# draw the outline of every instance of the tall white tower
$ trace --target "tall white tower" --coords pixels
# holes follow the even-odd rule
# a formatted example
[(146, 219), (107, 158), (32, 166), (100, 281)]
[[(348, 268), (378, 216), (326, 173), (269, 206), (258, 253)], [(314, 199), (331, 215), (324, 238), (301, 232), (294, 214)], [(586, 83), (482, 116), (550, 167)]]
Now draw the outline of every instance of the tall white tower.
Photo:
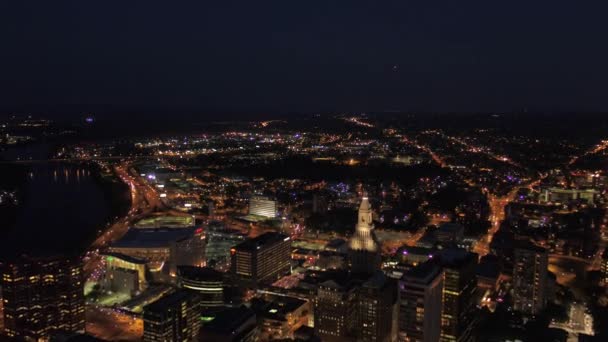
[(349, 243), (349, 251), (352, 273), (362, 273), (371, 274), (380, 269), (381, 258), (379, 249), (379, 245), (373, 231), (372, 212), (368, 197), (364, 196), (360, 205), (358, 215), (358, 219), (355, 232)]

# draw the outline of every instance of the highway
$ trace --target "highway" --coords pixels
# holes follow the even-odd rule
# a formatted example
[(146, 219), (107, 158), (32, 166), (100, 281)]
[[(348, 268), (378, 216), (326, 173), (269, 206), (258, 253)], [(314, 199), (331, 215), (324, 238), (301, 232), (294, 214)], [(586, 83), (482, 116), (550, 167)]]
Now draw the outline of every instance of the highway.
[[(116, 175), (129, 186), (131, 197), (131, 207), (127, 215), (108, 227), (92, 244), (89, 252), (85, 258), (84, 270), (87, 277), (94, 279), (101, 272), (96, 272), (102, 265), (100, 251), (107, 247), (111, 243), (121, 238), (128, 230), (130, 225), (138, 220), (147, 216), (159, 209), (164, 208), (155, 189), (135, 174), (126, 162), (114, 168)], [(87, 321), (86, 331), (96, 337), (110, 341), (116, 340), (135, 341), (140, 340), (143, 333), (143, 324), (140, 319), (124, 313), (119, 312), (110, 308), (103, 308), (88, 304), (86, 309)]]

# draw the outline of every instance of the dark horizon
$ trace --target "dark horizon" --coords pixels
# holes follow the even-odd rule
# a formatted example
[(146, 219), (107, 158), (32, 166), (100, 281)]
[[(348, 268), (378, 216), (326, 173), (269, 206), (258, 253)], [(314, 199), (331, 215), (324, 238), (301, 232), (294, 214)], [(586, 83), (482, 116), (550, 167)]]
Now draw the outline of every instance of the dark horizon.
[(126, 108), (166, 108), (172, 111), (312, 113), (317, 112), (572, 112), (608, 112), (608, 101), (602, 92), (608, 75), (608, 48), (602, 43), (608, 32), (603, 16), (608, 5), (539, 0), (534, 2), (516, 0), (503, 5), (483, 1), (426, 3), (395, 1), (367, 2), (309, 2), (298, 4), (281, 2), (224, 4), (192, 3), (173, 5), (158, 1), (95, 4), (87, 2), (8, 2), (1, 6), (3, 53), (0, 59), (3, 69), (0, 86), (0, 110), (26, 112), (78, 107), (78, 111), (97, 112), (99, 107)]

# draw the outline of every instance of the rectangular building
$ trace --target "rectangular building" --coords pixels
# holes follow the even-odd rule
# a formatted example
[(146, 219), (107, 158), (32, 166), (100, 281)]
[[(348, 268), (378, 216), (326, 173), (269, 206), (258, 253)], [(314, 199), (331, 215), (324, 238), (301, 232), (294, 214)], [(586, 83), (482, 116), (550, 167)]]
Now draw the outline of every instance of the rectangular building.
[(435, 342), (440, 341), (442, 302), (443, 280), (443, 273), (439, 266), (431, 261), (419, 265), (406, 272), (400, 280), (399, 338), (398, 340), (412, 342)]
[(84, 332), (85, 326), (84, 278), (81, 258), (56, 258), (34, 259), (26, 258), (12, 262), (8, 262), (2, 265), (2, 297), (4, 309), (4, 334), (17, 339), (31, 339), (35, 340), (48, 338), (55, 331), (76, 332)]
[(180, 291), (170, 294), (144, 307), (143, 312), (144, 329), (143, 342), (153, 341), (157, 342), (172, 341), (192, 341), (197, 340), (201, 322), (200, 315), (201, 311), (200, 304), (200, 299), (197, 293), (185, 290)]
[(477, 285), (476, 275), (477, 261), (477, 254), (468, 252), (463, 249), (450, 249), (439, 252), (438, 258), (443, 269), (444, 276), (443, 281), (443, 296), (442, 319), (441, 342), (468, 342), (473, 340), (472, 333), (474, 326), (476, 314), (475, 294)]
[(513, 309), (527, 315), (537, 315), (545, 308), (547, 300), (546, 294), (548, 265), (548, 251), (544, 248), (537, 246), (530, 242), (519, 242), (514, 250), (513, 283)]
[(244, 242), (234, 247), (231, 251), (231, 272), (239, 278), (250, 284), (270, 283), (291, 271), (291, 240), (289, 236), (283, 234), (270, 232)]
[(249, 204), (249, 215), (253, 215), (258, 216), (269, 218), (275, 218), (277, 215), (277, 206), (276, 201), (270, 199), (266, 197), (260, 196), (251, 196)]
[(319, 284), (316, 297), (314, 299), (314, 326), (315, 334), (320, 337), (322, 341), (334, 342), (343, 341), (355, 341), (355, 330), (357, 315), (357, 288), (349, 282), (340, 282), (336, 280), (329, 280)]

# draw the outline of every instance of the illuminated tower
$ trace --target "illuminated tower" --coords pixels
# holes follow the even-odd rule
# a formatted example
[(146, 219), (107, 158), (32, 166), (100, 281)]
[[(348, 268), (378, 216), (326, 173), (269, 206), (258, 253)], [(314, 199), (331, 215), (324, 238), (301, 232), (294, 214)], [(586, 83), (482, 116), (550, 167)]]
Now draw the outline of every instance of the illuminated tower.
[(381, 258), (379, 249), (379, 245), (373, 232), (372, 215), (372, 210), (368, 198), (364, 196), (360, 205), (358, 215), (358, 219), (355, 232), (349, 243), (349, 253), (352, 272), (358, 274), (371, 274), (380, 269)]

